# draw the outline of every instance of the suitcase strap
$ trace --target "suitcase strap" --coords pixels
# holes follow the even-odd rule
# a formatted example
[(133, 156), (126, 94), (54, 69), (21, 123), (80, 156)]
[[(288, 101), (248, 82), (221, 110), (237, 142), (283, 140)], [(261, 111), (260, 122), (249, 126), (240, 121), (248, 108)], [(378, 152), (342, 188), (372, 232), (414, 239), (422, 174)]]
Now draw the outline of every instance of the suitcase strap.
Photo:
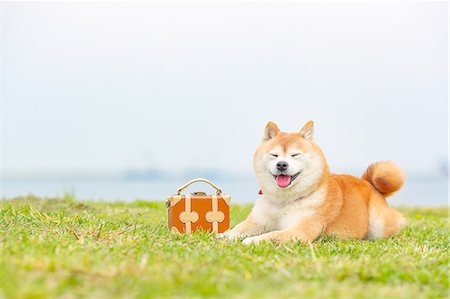
[(196, 182), (203, 182), (208, 184), (215, 189), (217, 194), (219, 195), (222, 193), (221, 189), (210, 181), (206, 179), (202, 178), (197, 178), (188, 182), (184, 185), (177, 189), (177, 195), (181, 195), (181, 192), (185, 189), (192, 184)]
[(185, 232), (187, 233), (191, 233), (192, 229), (192, 225), (193, 221), (194, 223), (198, 221), (199, 217), (198, 213), (194, 211), (191, 211), (191, 196), (186, 194), (185, 199), (185, 211), (181, 212), (179, 216), (180, 221), (185, 224)]
[(212, 195), (212, 211), (207, 212), (205, 216), (205, 217), (207, 221), (212, 223), (212, 231), (218, 233), (218, 224), (224, 220), (225, 216), (223, 212), (218, 210), (218, 199), (217, 195)]

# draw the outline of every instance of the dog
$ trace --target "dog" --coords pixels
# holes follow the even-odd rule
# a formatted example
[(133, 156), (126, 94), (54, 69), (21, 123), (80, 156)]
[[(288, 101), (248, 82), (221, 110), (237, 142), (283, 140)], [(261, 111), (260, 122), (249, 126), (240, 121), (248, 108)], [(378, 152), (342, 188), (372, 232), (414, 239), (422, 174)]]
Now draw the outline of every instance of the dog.
[(265, 129), (262, 142), (256, 150), (253, 160), (254, 170), (263, 195), (255, 204), (249, 216), (242, 222), (220, 236), (231, 240), (242, 238), (244, 244), (258, 243), (262, 241), (270, 241), (276, 243), (283, 243), (293, 241), (312, 242), (321, 235), (333, 235), (341, 239), (379, 239), (393, 236), (399, 233), (406, 224), (406, 220), (400, 212), (389, 207), (385, 199), (401, 188), (404, 182), (403, 172), (395, 163), (388, 161), (377, 162), (369, 166), (360, 179), (347, 174), (332, 174), (321, 149), (313, 140), (314, 126), (313, 121), (308, 121), (298, 133), (281, 132), (276, 123), (268, 122)]

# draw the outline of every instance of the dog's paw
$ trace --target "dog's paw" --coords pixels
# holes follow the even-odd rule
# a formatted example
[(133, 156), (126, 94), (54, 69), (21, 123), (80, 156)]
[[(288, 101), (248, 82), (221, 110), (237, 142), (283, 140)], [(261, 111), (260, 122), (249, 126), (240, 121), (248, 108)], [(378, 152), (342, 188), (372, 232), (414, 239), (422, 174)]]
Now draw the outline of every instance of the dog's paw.
[(217, 234), (217, 238), (220, 239), (227, 239), (228, 237), (228, 235), (229, 231), (223, 233)]
[(265, 239), (263, 239), (259, 236), (255, 236), (253, 237), (249, 237), (245, 238), (242, 242), (242, 244), (247, 245), (253, 244), (257, 244), (264, 240)]
[(241, 237), (241, 235), (232, 230), (230, 230), (218, 235), (218, 238), (224, 240), (228, 240), (232, 241), (237, 239)]

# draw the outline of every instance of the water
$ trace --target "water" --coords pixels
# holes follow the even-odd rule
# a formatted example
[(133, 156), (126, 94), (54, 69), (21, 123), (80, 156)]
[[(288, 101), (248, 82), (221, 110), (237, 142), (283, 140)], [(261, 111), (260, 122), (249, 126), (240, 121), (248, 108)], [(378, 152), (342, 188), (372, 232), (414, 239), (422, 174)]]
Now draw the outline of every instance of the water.
[[(62, 196), (66, 192), (73, 192), (78, 200), (127, 201), (132, 201), (137, 199), (150, 200), (164, 200), (167, 195), (174, 194), (177, 188), (185, 183), (185, 180), (136, 181), (119, 179), (90, 180), (19, 180), (5, 179), (3, 183), (3, 198), (11, 198), (17, 196), (31, 194), (44, 197)], [(448, 206), (448, 180), (444, 177), (424, 179), (409, 179), (401, 191), (389, 198), (389, 203), (394, 206)], [(226, 193), (231, 195), (233, 203), (252, 203), (259, 197), (258, 193), (259, 189), (258, 185), (254, 179), (245, 179), (241, 180), (219, 180), (213, 181)], [(200, 182), (197, 186), (192, 186), (186, 191), (205, 191), (212, 193), (214, 189)]]

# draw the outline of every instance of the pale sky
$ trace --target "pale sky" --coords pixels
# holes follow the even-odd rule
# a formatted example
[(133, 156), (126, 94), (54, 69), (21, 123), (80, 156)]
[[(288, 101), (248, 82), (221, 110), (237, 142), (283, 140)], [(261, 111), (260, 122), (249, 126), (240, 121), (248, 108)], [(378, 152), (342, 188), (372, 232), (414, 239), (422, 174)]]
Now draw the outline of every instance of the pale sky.
[(267, 120), (276, 121), (283, 130), (298, 131), (309, 118), (316, 122), (316, 141), (323, 149), (332, 169), (365, 169), (370, 162), (392, 159), (411, 172), (432, 171), (447, 158), (448, 114), (447, 93), (448, 37), (447, 2), (383, 2), (378, 3), (238, 2), (187, 2), (19, 3), (3, 2), (2, 125), (3, 175), (52, 173), (103, 172), (152, 167), (170, 171), (179, 171), (191, 168), (213, 168), (248, 173), (252, 171), (252, 155), (261, 138)]

